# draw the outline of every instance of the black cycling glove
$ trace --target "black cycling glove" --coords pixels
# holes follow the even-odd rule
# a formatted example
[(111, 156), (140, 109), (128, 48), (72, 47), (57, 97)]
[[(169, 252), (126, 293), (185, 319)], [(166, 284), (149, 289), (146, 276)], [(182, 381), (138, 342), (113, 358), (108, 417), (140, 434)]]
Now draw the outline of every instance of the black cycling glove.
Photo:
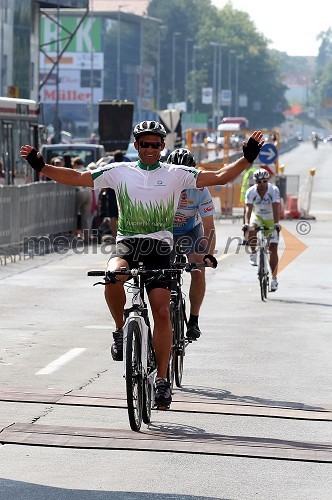
[(243, 145), (242, 150), (243, 148), (243, 154), (245, 158), (249, 163), (253, 163), (257, 157), (262, 146), (262, 145), (258, 143), (255, 139), (251, 138), (248, 139), (247, 145)]
[(42, 169), (45, 165), (45, 163), (42, 156), (41, 155), (37, 156), (38, 152), (34, 147), (30, 152), (25, 159), (33, 169), (39, 172), (41, 172)]
[(211, 254), (207, 254), (203, 257), (203, 261), (207, 264), (207, 260), (209, 260), (212, 264), (213, 268), (216, 268), (218, 266), (218, 262), (216, 258), (212, 255)]

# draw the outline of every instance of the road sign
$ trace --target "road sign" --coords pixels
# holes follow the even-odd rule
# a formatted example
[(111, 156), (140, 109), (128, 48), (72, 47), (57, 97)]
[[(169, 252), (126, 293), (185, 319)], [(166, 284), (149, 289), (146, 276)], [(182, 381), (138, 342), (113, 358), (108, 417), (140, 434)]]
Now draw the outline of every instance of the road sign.
[(272, 144), (271, 143), (267, 143), (262, 146), (262, 147), (259, 154), (259, 159), (262, 163), (269, 164), (275, 162), (278, 156), (278, 151), (276, 147)]

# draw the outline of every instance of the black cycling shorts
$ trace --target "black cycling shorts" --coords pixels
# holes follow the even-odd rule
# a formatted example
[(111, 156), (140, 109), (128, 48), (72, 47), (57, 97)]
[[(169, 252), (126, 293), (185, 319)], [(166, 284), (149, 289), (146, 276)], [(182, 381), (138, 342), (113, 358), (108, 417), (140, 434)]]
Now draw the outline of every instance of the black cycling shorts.
[[(112, 254), (110, 259), (118, 257), (126, 261), (130, 269), (136, 268), (141, 264), (147, 269), (166, 269), (170, 268), (171, 262), (171, 252), (172, 250), (168, 243), (163, 241), (150, 238), (127, 238), (117, 242), (115, 252)], [(159, 277), (157, 278), (145, 278), (144, 280), (147, 293), (156, 288), (170, 289), (170, 281), (164, 277)]]

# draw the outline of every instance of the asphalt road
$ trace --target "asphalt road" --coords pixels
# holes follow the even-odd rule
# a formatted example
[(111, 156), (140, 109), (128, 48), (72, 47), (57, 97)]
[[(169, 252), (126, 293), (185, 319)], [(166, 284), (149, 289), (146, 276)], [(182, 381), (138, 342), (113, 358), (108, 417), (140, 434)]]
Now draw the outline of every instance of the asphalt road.
[[(283, 220), (284, 235), (279, 252), (285, 252), (286, 264), (279, 277), (279, 290), (262, 303), (255, 269), (250, 266), (244, 247), (238, 246), (236, 238), (241, 236), (240, 221), (217, 221), (218, 270), (207, 269), (208, 285), (200, 321), (203, 335), (199, 341), (189, 346), (185, 360), (184, 387), (174, 393), (175, 404), (169, 412), (153, 412), (153, 423), (140, 436), (130, 431), (126, 410), (123, 403), (124, 387), (122, 364), (113, 362), (109, 355), (112, 325), (103, 297), (103, 287), (92, 287), (96, 279), (86, 277), (86, 270), (104, 267), (107, 257), (101, 248), (41, 256), (0, 267), (1, 324), (0, 331), (0, 498), (7, 499), (187, 499), (330, 499), (332, 495), (331, 455), (332, 319), (330, 237), (332, 226), (331, 185), (329, 181), (330, 143), (315, 150), (309, 142), (282, 156), (286, 175), (301, 175), (301, 184), (307, 183), (309, 168), (317, 168), (312, 188), (311, 213), (317, 218), (300, 225), (298, 220)], [(3, 436), (11, 429), (16, 429), (17, 443), (4, 442)], [(19, 424), (33, 424), (25, 434), (19, 432)], [(60, 436), (60, 446), (52, 442), (53, 435)], [(184, 290), (188, 289), (189, 276), (185, 277)], [(118, 398), (113, 405), (106, 398)]]

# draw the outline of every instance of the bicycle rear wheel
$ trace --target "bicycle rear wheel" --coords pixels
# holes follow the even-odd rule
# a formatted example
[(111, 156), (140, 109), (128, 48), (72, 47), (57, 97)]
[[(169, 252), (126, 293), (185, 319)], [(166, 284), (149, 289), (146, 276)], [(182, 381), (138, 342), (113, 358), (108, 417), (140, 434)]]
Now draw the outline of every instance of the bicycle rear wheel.
[(144, 381), (143, 386), (143, 399), (142, 416), (144, 424), (149, 424), (151, 420), (151, 410), (154, 402), (153, 391), (149, 378), (156, 369), (156, 362), (154, 350), (152, 344), (152, 337), (150, 331), (148, 335), (147, 360), (147, 376)]
[(142, 337), (139, 323), (134, 319), (129, 322), (128, 326), (126, 352), (126, 382), (127, 404), (129, 420), (131, 429), (135, 431), (139, 431), (141, 426), (142, 418), (143, 394), (143, 385), (141, 363), (141, 341)]
[(172, 327), (173, 334), (172, 343), (170, 354), (170, 356), (167, 373), (167, 379), (171, 386), (171, 391), (173, 391), (175, 375), (175, 364), (174, 366), (175, 358), (176, 341), (175, 334), (175, 325), (176, 321), (174, 308), (172, 302), (170, 305), (170, 319)]
[(185, 349), (185, 335), (184, 331), (185, 327), (185, 302), (182, 298), (179, 309), (176, 316), (176, 330), (175, 335), (176, 343), (175, 341), (174, 364), (174, 368), (175, 382), (177, 387), (181, 387), (182, 382), (184, 361)]

